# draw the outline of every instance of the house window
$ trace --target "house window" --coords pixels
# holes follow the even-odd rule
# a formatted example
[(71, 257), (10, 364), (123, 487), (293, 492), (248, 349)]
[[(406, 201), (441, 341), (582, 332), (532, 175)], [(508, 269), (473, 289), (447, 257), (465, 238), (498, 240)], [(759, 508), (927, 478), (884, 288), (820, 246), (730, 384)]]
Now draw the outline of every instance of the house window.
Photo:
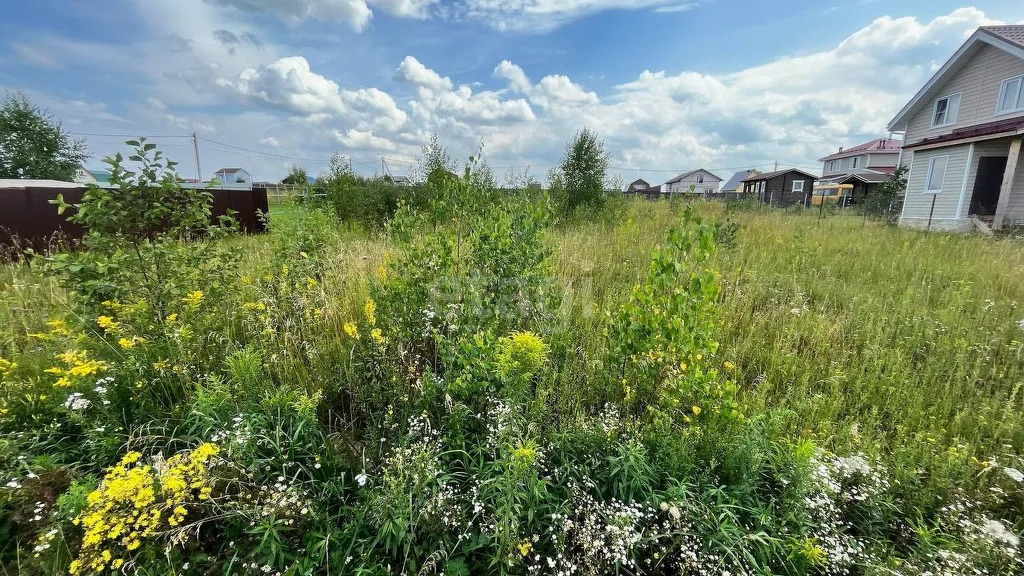
[(792, 193), (803, 193), (804, 189), (804, 180), (794, 180), (792, 184)]
[(829, 162), (829, 172), (837, 172), (839, 169), (839, 161), (837, 160), (833, 160)]
[(860, 157), (853, 157), (851, 160), (851, 169), (858, 169), (860, 165)]
[(1019, 76), (1002, 81), (999, 98), (997, 106), (997, 114), (1001, 114), (1024, 110), (1024, 76)]
[(948, 156), (937, 156), (929, 159), (929, 162), (924, 191), (926, 193), (936, 194), (941, 192), (943, 187), (946, 169), (948, 161)]
[(933, 128), (952, 125), (956, 122), (961, 95), (958, 93), (942, 97), (936, 100), (934, 105), (931, 125)]

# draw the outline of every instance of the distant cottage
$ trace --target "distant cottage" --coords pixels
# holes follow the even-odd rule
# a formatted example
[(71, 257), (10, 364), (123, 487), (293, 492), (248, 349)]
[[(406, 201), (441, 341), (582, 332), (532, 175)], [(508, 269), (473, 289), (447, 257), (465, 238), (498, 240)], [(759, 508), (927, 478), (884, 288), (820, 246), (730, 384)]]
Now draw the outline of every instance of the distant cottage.
[(806, 172), (793, 168), (764, 173), (756, 173), (744, 179), (744, 193), (758, 199), (760, 201), (771, 206), (786, 207), (796, 205), (808, 206), (813, 187), (817, 177)]
[(697, 169), (677, 176), (664, 184), (662, 188), (663, 192), (670, 197), (679, 194), (692, 194), (707, 195), (717, 193), (722, 180), (721, 178), (704, 169)]
[(880, 138), (846, 149), (840, 148), (838, 152), (819, 159), (823, 164), (822, 177), (819, 184), (849, 184), (853, 186), (849, 197), (855, 203), (874, 193), (878, 185), (887, 180), (894, 171), (898, 163), (903, 141), (887, 138)]

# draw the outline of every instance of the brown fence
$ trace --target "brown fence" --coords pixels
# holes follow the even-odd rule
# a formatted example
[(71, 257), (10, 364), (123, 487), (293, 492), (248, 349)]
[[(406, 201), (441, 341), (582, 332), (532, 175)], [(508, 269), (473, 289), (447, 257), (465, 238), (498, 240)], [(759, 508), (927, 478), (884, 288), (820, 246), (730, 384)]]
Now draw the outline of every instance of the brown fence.
[[(80, 226), (67, 220), (68, 212), (58, 216), (56, 205), (48, 203), (61, 193), (68, 203), (80, 203), (86, 187), (53, 187), (29, 185), (25, 187), (0, 187), (0, 254), (13, 248), (20, 249), (31, 247), (41, 250), (55, 241), (73, 241), (82, 237), (84, 231)], [(266, 188), (236, 190), (212, 189), (213, 203), (210, 214), (214, 221), (231, 211), (245, 233), (261, 233), (266, 231), (265, 223), (259, 216), (259, 212), (266, 214), (269, 210)]]

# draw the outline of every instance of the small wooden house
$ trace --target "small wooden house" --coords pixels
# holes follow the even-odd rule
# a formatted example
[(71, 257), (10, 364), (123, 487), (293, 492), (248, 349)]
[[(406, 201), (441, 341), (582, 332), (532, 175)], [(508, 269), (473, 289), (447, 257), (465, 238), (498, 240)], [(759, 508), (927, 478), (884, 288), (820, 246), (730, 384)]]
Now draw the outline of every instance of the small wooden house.
[(796, 205), (808, 206), (815, 182), (817, 177), (807, 172), (793, 168), (764, 173), (756, 173), (743, 180), (743, 190), (745, 194), (756, 198), (760, 201), (771, 206), (786, 207)]

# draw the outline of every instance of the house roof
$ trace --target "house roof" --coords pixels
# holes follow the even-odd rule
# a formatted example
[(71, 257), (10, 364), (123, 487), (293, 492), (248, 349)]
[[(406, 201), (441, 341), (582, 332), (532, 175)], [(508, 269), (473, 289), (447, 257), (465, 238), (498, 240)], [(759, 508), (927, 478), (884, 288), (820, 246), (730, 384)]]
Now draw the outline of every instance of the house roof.
[(755, 181), (768, 180), (787, 173), (795, 172), (810, 178), (817, 180), (818, 177), (802, 170), (791, 168), (771, 172), (754, 174), (743, 179), (744, 182)]
[(900, 151), (903, 141), (889, 138), (879, 138), (874, 140), (855, 146), (846, 149), (842, 149), (838, 152), (819, 159), (822, 162), (854, 156), (867, 152), (897, 153)]
[(960, 71), (965, 64), (986, 45), (997, 47), (1024, 60), (1024, 25), (980, 27), (932, 77), (896, 116), (888, 123), (888, 131), (903, 130), (912, 116), (932, 99), (951, 77)]
[(100, 183), (108, 183), (112, 174), (110, 171), (102, 170), (88, 170), (87, 172)]
[(703, 172), (721, 181), (721, 178), (720, 178), (709, 171), (705, 169), (696, 169), (679, 175), (672, 179), (667, 181), (666, 184), (674, 183), (684, 179), (699, 172)]
[(757, 170), (752, 169), (742, 170), (735, 173), (725, 184), (722, 189), (723, 191), (734, 190), (740, 187), (740, 185), (745, 179), (753, 174), (756, 174)]
[(226, 174), (236, 173), (245, 170), (241, 168), (223, 168), (219, 170), (215, 173), (228, 173)]
[(636, 185), (641, 184), (643, 185), (642, 188), (650, 188), (650, 183), (643, 179), (637, 179), (629, 184), (626, 189), (633, 189)]
[(911, 149), (940, 144), (949, 144), (962, 141), (1004, 134), (1018, 134), (1024, 131), (1024, 117), (1016, 117), (958, 129), (948, 134), (923, 139), (917, 142), (905, 145), (903, 149)]
[(1008, 42), (1024, 49), (1024, 25), (1004, 25), (1002, 26), (987, 26), (981, 27), (981, 29)]

